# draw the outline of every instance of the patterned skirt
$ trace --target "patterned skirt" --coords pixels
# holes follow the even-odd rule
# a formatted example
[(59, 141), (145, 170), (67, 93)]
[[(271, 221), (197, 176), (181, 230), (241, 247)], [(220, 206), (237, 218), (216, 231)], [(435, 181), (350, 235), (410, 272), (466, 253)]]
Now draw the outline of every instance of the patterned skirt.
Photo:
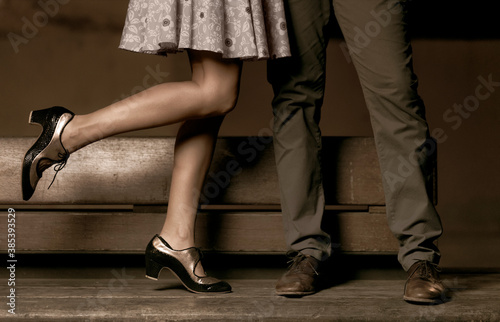
[(253, 60), (285, 57), (290, 56), (290, 51), (284, 9), (282, 0), (130, 0), (127, 16), (119, 48), (137, 52), (164, 55), (190, 49), (221, 53), (223, 58), (230, 58), (249, 59)]

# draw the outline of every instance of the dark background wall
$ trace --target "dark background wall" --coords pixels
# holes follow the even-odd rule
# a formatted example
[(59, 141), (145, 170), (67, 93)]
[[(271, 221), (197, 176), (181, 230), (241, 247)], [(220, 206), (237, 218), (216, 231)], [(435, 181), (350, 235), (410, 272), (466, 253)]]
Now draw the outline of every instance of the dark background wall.
[[(495, 82), (500, 82), (500, 29), (492, 2), (486, 1), (467, 2), (469, 6), (455, 1), (413, 1), (411, 14), (415, 69), (420, 81), (420, 92), (426, 103), (428, 120), (431, 127), (442, 134), (439, 146), (439, 206), (445, 232), (439, 243), (443, 254), (442, 266), (454, 268), (500, 269), (500, 129), (500, 84), (492, 85), (489, 91), (475, 92), (481, 80), (490, 78)], [(44, 10), (36, 0), (0, 0), (0, 121), (0, 136), (38, 136), (39, 128), (27, 125), (29, 110), (57, 105), (67, 106), (79, 114), (87, 113), (143, 89), (145, 79), (154, 70), (160, 70), (157, 81), (167, 82), (189, 79), (190, 75), (186, 54), (171, 55), (167, 58), (125, 52), (117, 49), (127, 8), (128, 0), (45, 0), (40, 3), (59, 3), (44, 14)], [(328, 82), (321, 127), (325, 136), (371, 136), (371, 129), (358, 80), (352, 64), (341, 49), (342, 39), (337, 27), (333, 24), (334, 34), (328, 49)], [(240, 136), (268, 134), (272, 117), (270, 106), (271, 90), (267, 83), (265, 61), (245, 64), (240, 99), (236, 110), (227, 117), (221, 131), (222, 136)], [(137, 136), (174, 136), (178, 126), (169, 126), (161, 128), (127, 134)], [(460, 114), (454, 112), (455, 104), (473, 106), (475, 111)], [(8, 34), (18, 40), (15, 46), (9, 39)]]

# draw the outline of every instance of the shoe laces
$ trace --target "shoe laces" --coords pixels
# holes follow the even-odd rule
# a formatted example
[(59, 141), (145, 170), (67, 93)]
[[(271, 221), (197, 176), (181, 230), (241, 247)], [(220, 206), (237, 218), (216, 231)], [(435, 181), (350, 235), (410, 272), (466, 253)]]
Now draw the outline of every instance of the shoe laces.
[(47, 189), (51, 189), (50, 188), (54, 182), (58, 173), (65, 167), (70, 154), (66, 151), (63, 153), (58, 153), (59, 161), (55, 162), (54, 168), (55, 174), (50, 184)]
[(441, 268), (436, 264), (428, 261), (422, 261), (419, 265), (415, 272), (415, 273), (420, 275), (421, 277), (431, 279), (436, 279), (437, 277), (435, 272), (441, 272)]
[(299, 269), (298, 268), (301, 262), (306, 261), (310, 267), (314, 272), (316, 275), (320, 275), (319, 274), (310, 261), (307, 261), (306, 260), (308, 256), (301, 253), (292, 251), (292, 252), (287, 253), (287, 257), (290, 258), (287, 263), (288, 265), (289, 263), (289, 270)]

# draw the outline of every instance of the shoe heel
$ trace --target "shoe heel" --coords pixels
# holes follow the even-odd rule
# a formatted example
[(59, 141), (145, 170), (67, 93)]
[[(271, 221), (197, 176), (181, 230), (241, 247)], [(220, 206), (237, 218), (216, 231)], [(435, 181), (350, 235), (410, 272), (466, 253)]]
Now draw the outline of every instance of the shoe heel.
[(162, 271), (163, 266), (151, 259), (147, 259), (146, 262), (146, 277), (150, 278), (151, 279), (157, 280), (159, 276), (161, 269)]
[(43, 126), (46, 122), (46, 117), (48, 113), (48, 109), (43, 109), (45, 110), (41, 110), (31, 111), (29, 118), (29, 123), (32, 124), (39, 124)]

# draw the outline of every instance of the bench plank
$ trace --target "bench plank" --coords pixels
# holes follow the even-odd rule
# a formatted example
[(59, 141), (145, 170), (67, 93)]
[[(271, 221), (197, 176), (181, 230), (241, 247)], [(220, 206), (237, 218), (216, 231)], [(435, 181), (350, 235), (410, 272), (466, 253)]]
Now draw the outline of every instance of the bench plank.
[[(84, 252), (105, 253), (109, 252), (142, 253), (152, 236), (160, 231), (165, 217), (164, 213), (105, 212), (29, 211), (17, 210), (16, 215), (16, 224), (19, 228), (16, 233), (16, 252)], [(281, 253), (286, 251), (281, 214), (276, 212), (201, 212), (196, 219), (196, 244), (206, 251), (261, 253)], [(336, 248), (348, 252), (397, 252), (398, 245), (387, 226), (385, 214), (372, 214), (365, 212), (327, 212), (328, 225), (336, 237), (332, 242)], [(7, 215), (3, 213), (0, 217), (0, 230), (6, 231)], [(0, 246), (0, 251), (6, 251), (7, 245), (3, 242)]]
[[(131, 138), (115, 137), (100, 141), (72, 154), (64, 170), (60, 172), (51, 188), (47, 190), (54, 174), (52, 169), (46, 171), (32, 199), (28, 203), (22, 202), (21, 187), (21, 163), (25, 152), (36, 138), (0, 138), (1, 153), (0, 158), (0, 204), (10, 205), (17, 204), (167, 204), (172, 170), (174, 138)], [(215, 155), (205, 186), (202, 191), (202, 204), (237, 204), (280, 205), (279, 187), (275, 167), (272, 140), (268, 137), (232, 137), (218, 139)], [(345, 138), (329, 137), (324, 139), (324, 153), (323, 157), (326, 201), (330, 205), (384, 205), (384, 196), (376, 152), (372, 138)]]

